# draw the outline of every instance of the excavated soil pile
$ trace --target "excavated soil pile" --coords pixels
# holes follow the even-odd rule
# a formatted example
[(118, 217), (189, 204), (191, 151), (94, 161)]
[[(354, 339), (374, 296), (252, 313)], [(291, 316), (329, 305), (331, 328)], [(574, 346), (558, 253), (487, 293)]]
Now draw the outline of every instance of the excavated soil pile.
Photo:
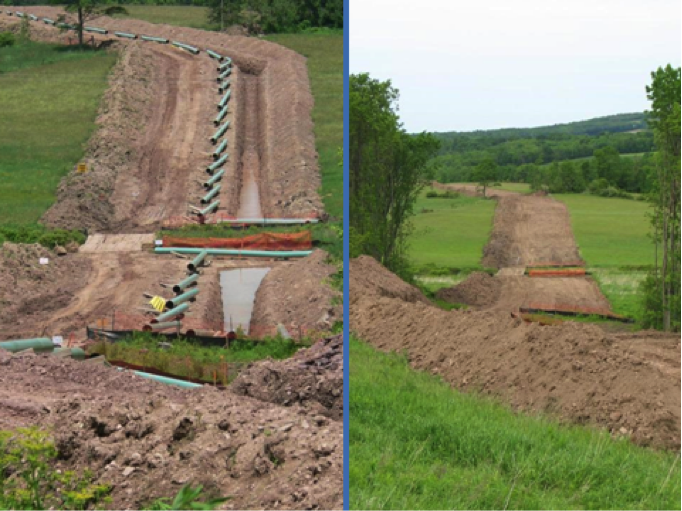
[(500, 268), (539, 265), (581, 265), (582, 261), (572, 232), (569, 214), (565, 204), (548, 197), (510, 195), (498, 197), (498, 203), (495, 213), (493, 231), (489, 242), (484, 249), (482, 264), (486, 267)]
[(571, 422), (593, 424), (607, 428), (615, 435), (629, 435), (638, 444), (675, 449), (680, 449), (680, 337), (649, 332), (622, 335), (606, 334), (599, 326), (576, 323), (547, 326), (526, 323), (503, 312), (444, 311), (435, 307), (378, 295), (372, 283), (364, 284), (362, 279), (356, 279), (351, 289), (350, 326), (358, 336), (384, 351), (407, 351), (413, 367), (438, 374), (455, 387), (498, 396), (516, 409), (550, 414)]
[(349, 269), (350, 289), (350, 298), (351, 302), (361, 296), (373, 296), (395, 298), (408, 302), (430, 304), (429, 300), (424, 296), (418, 288), (408, 284), (387, 269), (371, 257), (364, 255), (350, 261)]
[(343, 419), (343, 339), (340, 335), (317, 341), (311, 348), (301, 350), (291, 358), (283, 361), (268, 360), (255, 363), (243, 371), (231, 385), (231, 390), (238, 394), (252, 397), (259, 400), (285, 406), (301, 405), (312, 414), (318, 414), (339, 421)]
[[(431, 184), (433, 188), (441, 190), (457, 192), (469, 196), (478, 197), (482, 197), (483, 192), (482, 188), (475, 184), (453, 183), (442, 184), (434, 180)], [(510, 191), (488, 188), (486, 190), (486, 197), (490, 198), (494, 198), (519, 195), (518, 193)]]
[(497, 279), (484, 272), (474, 272), (464, 281), (450, 288), (441, 289), (436, 293), (436, 297), (447, 302), (458, 304), (464, 304), (479, 307), (489, 306), (493, 304), (497, 301), (501, 286), (499, 279)]
[(294, 337), (298, 337), (299, 327), (303, 333), (313, 330), (328, 332), (335, 322), (342, 320), (343, 311), (342, 306), (334, 301), (340, 301), (341, 292), (330, 286), (329, 278), (339, 270), (333, 265), (328, 264), (328, 254), (321, 250), (315, 250), (309, 257), (303, 258), (289, 265), (277, 265), (264, 278), (257, 292), (252, 317), (250, 331), (266, 334), (276, 332), (278, 323), (284, 325)]
[[(47, 315), (66, 306), (72, 301), (78, 290), (87, 280), (91, 272), (91, 266), (88, 260), (77, 260), (72, 254), (60, 256), (40, 245), (17, 244), (6, 242), (0, 247), (0, 340), (13, 339), (13, 332), (20, 333), (30, 331), (37, 335), (42, 333), (43, 321)], [(41, 258), (47, 259), (47, 264), (40, 264)]]
[[(183, 390), (152, 382), (115, 369), (41, 356), (6, 356), (0, 356), (0, 408), (3, 427), (33, 424), (51, 428), (60, 454), (57, 468), (64, 470), (91, 469), (97, 482), (113, 485), (111, 509), (140, 509), (161, 497), (172, 497), (184, 483), (202, 484), (208, 494), (232, 497), (222, 507), (228, 509), (340, 509), (342, 505), (342, 424), (317, 415), (311, 416), (301, 407), (286, 408), (211, 388)], [(7, 424), (9, 415), (15, 418), (14, 424)]]

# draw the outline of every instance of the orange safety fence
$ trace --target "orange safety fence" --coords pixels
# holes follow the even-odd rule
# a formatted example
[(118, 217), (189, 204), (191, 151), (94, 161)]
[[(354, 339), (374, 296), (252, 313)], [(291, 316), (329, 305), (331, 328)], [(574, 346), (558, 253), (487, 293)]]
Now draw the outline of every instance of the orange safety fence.
[[(179, 215), (171, 216), (163, 220), (162, 225), (162, 229), (176, 229), (188, 225), (213, 224), (217, 224), (233, 220), (237, 220), (236, 216), (228, 214), (227, 212), (219, 210), (215, 213), (210, 214), (208, 217), (204, 218), (194, 215)], [(285, 218), (300, 219), (305, 221), (310, 220), (310, 221), (318, 219), (318, 214), (315, 212), (308, 212), (295, 215), (291, 217), (283, 216), (277, 218)], [(240, 224), (235, 224), (235, 226), (240, 226)]]
[(536, 262), (532, 264), (525, 265), (529, 268), (556, 268), (579, 267), (585, 267), (585, 262), (581, 260), (575, 260), (577, 261), (561, 262)]
[(163, 236), (163, 246), (168, 247), (206, 248), (227, 249), (252, 250), (307, 250), (312, 249), (312, 235), (310, 231), (306, 231), (298, 233), (263, 233), (242, 237), (244, 238), (186, 238), (167, 236)]
[(577, 277), (586, 275), (586, 270), (583, 268), (573, 268), (571, 269), (533, 269), (529, 270), (528, 275), (531, 277)]
[(593, 307), (579, 306), (568, 304), (531, 302), (525, 307), (521, 307), (519, 312), (533, 312), (537, 311), (544, 312), (548, 312), (563, 313), (579, 315), (594, 315), (621, 320), (627, 319), (626, 317), (616, 314), (607, 308), (599, 307)]

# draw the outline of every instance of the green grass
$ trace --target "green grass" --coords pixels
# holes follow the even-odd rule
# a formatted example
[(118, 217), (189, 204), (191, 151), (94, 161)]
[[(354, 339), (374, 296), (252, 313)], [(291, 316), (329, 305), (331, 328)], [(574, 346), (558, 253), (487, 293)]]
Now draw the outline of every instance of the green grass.
[(219, 28), (209, 23), (208, 17), (209, 9), (205, 7), (197, 6), (153, 5), (133, 5), (127, 4), (123, 6), (128, 12), (128, 15), (115, 15), (114, 18), (133, 18), (157, 24), (164, 24), (209, 30)]
[(107, 85), (107, 77), (118, 56), (114, 53), (85, 51), (46, 44), (32, 43), (27, 45), (0, 49), (0, 68), (8, 70), (0, 75), (0, 224), (35, 224), (44, 212), (53, 204), (58, 183), (83, 156), (83, 147), (95, 128), (95, 120), (101, 97)]
[(319, 34), (287, 34), (267, 36), (265, 39), (291, 49), (307, 57), (308, 71), (315, 103), (312, 115), (315, 126), (316, 147), (319, 154), (319, 163), (322, 176), (322, 185), (321, 192), (327, 212), (333, 217), (341, 218), (343, 209), (343, 172), (340, 153), (343, 143), (343, 35), (339, 33), (321, 33)]
[(639, 448), (624, 440), (612, 440), (607, 433), (584, 427), (563, 426), (547, 419), (516, 414), (487, 398), (457, 392), (432, 375), (412, 371), (403, 356), (382, 354), (356, 339), (350, 339), (350, 479), (350, 509), (680, 509), (680, 464), (678, 455)]
[(426, 198), (427, 189), (422, 192), (415, 206), (416, 215), (413, 220), (414, 232), (410, 238), (409, 258), (419, 273), (419, 268), (430, 266), (446, 268), (480, 268), (483, 248), (488, 241), (493, 223), (493, 218), (496, 202), (462, 195), (454, 199)]
[(613, 311), (618, 314), (633, 318), (640, 318), (642, 314), (642, 296), (639, 287), (646, 277), (647, 272), (642, 270), (611, 268), (592, 268), (591, 271), (593, 277), (597, 282), (602, 292), (610, 302)]

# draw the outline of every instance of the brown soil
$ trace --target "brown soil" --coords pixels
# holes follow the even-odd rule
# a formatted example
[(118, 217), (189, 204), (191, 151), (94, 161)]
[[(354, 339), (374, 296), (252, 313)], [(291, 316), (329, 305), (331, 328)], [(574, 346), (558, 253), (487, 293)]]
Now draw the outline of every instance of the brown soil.
[(223, 509), (340, 509), (342, 505), (342, 423), (317, 416), (310, 417), (304, 409), (296, 405), (287, 408), (212, 388), (183, 390), (139, 378), (128, 372), (46, 356), (12, 356), (0, 351), (0, 427), (5, 428), (38, 424), (52, 429), (59, 452), (58, 469), (91, 469), (98, 483), (113, 485), (111, 509), (140, 509), (159, 497), (173, 497), (183, 484), (202, 484), (209, 495), (230, 496)]
[(299, 328), (304, 334), (311, 331), (321, 331), (328, 332), (335, 322), (342, 320), (343, 310), (340, 302), (341, 292), (331, 287), (329, 278), (339, 270), (327, 262), (328, 254), (321, 250), (315, 250), (311, 256), (299, 260), (291, 264), (284, 264), (276, 266), (266, 275), (257, 291), (252, 317), (250, 331), (264, 330), (264, 333), (276, 333), (278, 324), (283, 324), (294, 338), (299, 338)]
[[(433, 181), (431, 185), (433, 188), (458, 192), (464, 195), (476, 197), (482, 197), (484, 191), (477, 184), (453, 183), (444, 184)], [(486, 191), (486, 197), (491, 198), (495, 198), (513, 196), (519, 196), (517, 192), (487, 188)]]
[(312, 414), (318, 414), (339, 421), (343, 419), (343, 339), (341, 335), (317, 341), (311, 348), (301, 350), (292, 358), (282, 361), (269, 360), (257, 362), (241, 372), (231, 385), (232, 392), (287, 407), (301, 405)]
[(501, 281), (483, 272), (474, 272), (464, 281), (450, 288), (443, 288), (436, 292), (436, 297), (447, 302), (458, 304), (464, 304), (479, 307), (483, 307), (492, 305), (499, 299)]
[(351, 302), (355, 297), (364, 296), (397, 298), (406, 302), (430, 304), (430, 302), (419, 289), (406, 283), (391, 273), (373, 258), (364, 255), (351, 260), (348, 268), (350, 284), (350, 296)]
[[(680, 336), (651, 332), (632, 334), (608, 334), (596, 325), (566, 323), (552, 327), (525, 323), (505, 312), (445, 311), (415, 300), (406, 301), (395, 296), (379, 295), (374, 284), (354, 277), (350, 300), (350, 327), (358, 336), (383, 351), (407, 351), (412, 367), (440, 375), (456, 388), (498, 396), (516, 409), (531, 412), (546, 413), (567, 421), (607, 428), (615, 435), (628, 434), (637, 444), (674, 449), (680, 449)], [(383, 269), (380, 276), (372, 275), (387, 288), (399, 289), (406, 285), (398, 278)]]
[(572, 231), (569, 213), (566, 206), (560, 202), (548, 197), (510, 195), (498, 198), (498, 203), (495, 214), (493, 231), (489, 242), (484, 249), (483, 266), (498, 268), (541, 265), (578, 264), (582, 262)]
[[(122, 60), (112, 76), (112, 85), (99, 118), (101, 136), (95, 135), (85, 157), (96, 168), (93, 178), (103, 171), (109, 179), (95, 179), (99, 187), (95, 199), (83, 200), (82, 190), (70, 191), (74, 176), (67, 176), (61, 186), (57, 205), (44, 217), (48, 224), (71, 227), (74, 223), (85, 224), (73, 202), (94, 217), (89, 223), (95, 229), (120, 232), (124, 229), (151, 232), (168, 216), (185, 214), (187, 203), (196, 203), (201, 191), (198, 180), (205, 178), (204, 170), (212, 148), (208, 139), (214, 128), (211, 121), (217, 113), (216, 63), (203, 54), (196, 57), (172, 47), (139, 41), (121, 41), (112, 36), (124, 50)], [(278, 45), (257, 39), (151, 23), (101, 17), (88, 22), (98, 27), (171, 39), (230, 55), (236, 65), (231, 79), (234, 90), (228, 118), (235, 125), (227, 132), (231, 157), (222, 186), (231, 193), (220, 202), (230, 214), (237, 214), (239, 203), (234, 200), (235, 190), (240, 190), (244, 165), (254, 167), (264, 215), (290, 217), (323, 214), (323, 207), (317, 192), (320, 182), (310, 113), (313, 105), (304, 57)], [(56, 29), (33, 21), (35, 38), (66, 38)], [(23, 9), (27, 13), (55, 18), (64, 11), (59, 7), (37, 6)], [(108, 157), (109, 151), (96, 151), (111, 132), (120, 134), (112, 143), (116, 157)], [(17, 23), (16, 19), (3, 16), (3, 24)], [(134, 90), (130, 97), (125, 97), (129, 89)], [(71, 201), (67, 208), (58, 204)], [(246, 136), (248, 143), (238, 143)]]

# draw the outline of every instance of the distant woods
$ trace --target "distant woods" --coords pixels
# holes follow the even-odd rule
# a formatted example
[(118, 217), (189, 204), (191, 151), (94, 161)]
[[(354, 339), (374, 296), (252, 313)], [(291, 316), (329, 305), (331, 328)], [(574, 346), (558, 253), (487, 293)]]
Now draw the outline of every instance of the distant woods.
[(644, 326), (667, 330), (680, 331), (680, 284), (681, 243), (680, 232), (680, 171), (681, 167), (680, 152), (681, 123), (680, 106), (681, 87), (680, 69), (669, 66), (653, 71), (651, 85), (646, 88), (648, 98), (651, 102), (650, 125), (653, 130), (656, 146), (658, 150), (654, 161), (655, 177), (650, 199), (653, 206), (652, 223), (652, 235), (656, 248), (655, 267), (645, 282), (645, 313)]
[(368, 254), (396, 273), (405, 276), (407, 271), (406, 246), (414, 204), (427, 178), (427, 161), (433, 157), (438, 149), (439, 142), (430, 134), (408, 135), (403, 128), (396, 112), (399, 93), (389, 82), (372, 79), (368, 74), (350, 75), (349, 82), (349, 101), (350, 111), (349, 134), (349, 158), (350, 243), (351, 257)]

